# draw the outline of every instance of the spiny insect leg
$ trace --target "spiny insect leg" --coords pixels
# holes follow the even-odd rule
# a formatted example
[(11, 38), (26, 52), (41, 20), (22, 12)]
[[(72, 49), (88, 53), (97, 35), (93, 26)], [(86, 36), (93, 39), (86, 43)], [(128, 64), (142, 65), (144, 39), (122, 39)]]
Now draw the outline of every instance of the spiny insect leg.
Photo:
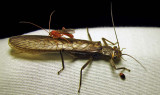
[(124, 67), (119, 67), (117, 68), (114, 63), (113, 59), (110, 59), (110, 62), (112, 66), (115, 70), (120, 70), (121, 69), (126, 70), (130, 72), (130, 69), (128, 69)]
[(105, 38), (102, 38), (102, 40), (105, 46), (108, 46), (107, 42), (108, 42), (112, 45), (116, 45), (117, 43), (118, 42), (114, 43), (110, 41)]
[(80, 71), (80, 79), (79, 86), (78, 93), (80, 93), (80, 91), (82, 80), (82, 71), (88, 64), (92, 62), (93, 58), (91, 57), (82, 67)]
[(92, 39), (89, 32), (88, 27), (87, 28), (87, 32), (89, 40), (90, 41), (92, 41)]
[(61, 72), (64, 70), (65, 66), (64, 65), (64, 61), (62, 51), (61, 49), (60, 52), (62, 63), (62, 68), (59, 72), (58, 70), (58, 76), (60, 73)]

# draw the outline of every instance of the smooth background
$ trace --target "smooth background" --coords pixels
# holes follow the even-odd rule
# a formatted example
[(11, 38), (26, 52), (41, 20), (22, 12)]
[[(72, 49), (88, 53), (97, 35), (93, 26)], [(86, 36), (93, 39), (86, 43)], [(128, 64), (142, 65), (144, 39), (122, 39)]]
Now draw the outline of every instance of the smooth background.
[(0, 7), (1, 13), (1, 27), (0, 38), (3, 38), (30, 32), (38, 29), (40, 29), (36, 27), (31, 25), (25, 24), (19, 24), (20, 21), (29, 21), (37, 24), (45, 28), (48, 28), (48, 22), (50, 13), (54, 10), (56, 11), (52, 18), (51, 28), (54, 29), (61, 29), (63, 26), (67, 28), (80, 28), (91, 27), (108, 26), (112, 26), (110, 14), (110, 2), (112, 1), (113, 5), (113, 12), (115, 24), (117, 26), (150, 26), (155, 27), (160, 26), (160, 16), (159, 11), (160, 7), (158, 1), (149, 1), (131, 0), (100, 0), (96, 1), (84, 0), (75, 0), (77, 1), (69, 0), (66, 1), (62, 0), (56, 0), (48, 1), (50, 0), (40, 1), (31, 1), (27, 0), (29, 1), (5, 1), (1, 2), (1, 9)]

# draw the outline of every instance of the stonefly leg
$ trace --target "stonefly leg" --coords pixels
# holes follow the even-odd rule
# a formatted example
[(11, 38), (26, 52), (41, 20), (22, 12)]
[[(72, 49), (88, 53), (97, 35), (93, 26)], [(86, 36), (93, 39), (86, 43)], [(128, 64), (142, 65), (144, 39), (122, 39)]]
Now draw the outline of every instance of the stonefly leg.
[(126, 67), (121, 67), (117, 68), (114, 63), (113, 59), (110, 59), (110, 62), (112, 66), (115, 70), (120, 70), (121, 69), (126, 70), (130, 72), (130, 69), (124, 68)]
[(87, 32), (89, 40), (90, 41), (92, 41), (92, 39), (89, 32), (88, 27), (87, 28)]
[(58, 70), (58, 76), (60, 73), (61, 72), (64, 70), (65, 66), (64, 65), (64, 61), (62, 51), (61, 49), (60, 52), (62, 63), (62, 68), (59, 72)]
[[(102, 40), (105, 46), (108, 46), (108, 44), (106, 43), (109, 42), (110, 44), (115, 45), (119, 42), (114, 43), (106, 39), (106, 38), (102, 38)], [(107, 42), (106, 42), (107, 41)]]
[(92, 56), (82, 67), (80, 71), (80, 79), (79, 86), (78, 93), (80, 93), (80, 91), (82, 80), (82, 71), (87, 65), (93, 61), (93, 60)]

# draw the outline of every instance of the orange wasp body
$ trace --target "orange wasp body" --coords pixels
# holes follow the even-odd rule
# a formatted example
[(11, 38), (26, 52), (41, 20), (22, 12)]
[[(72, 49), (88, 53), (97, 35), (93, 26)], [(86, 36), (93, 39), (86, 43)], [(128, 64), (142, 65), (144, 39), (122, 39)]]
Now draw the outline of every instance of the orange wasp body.
[(63, 27), (62, 26), (62, 30), (54, 30), (50, 31), (50, 29), (51, 17), (54, 12), (55, 11), (53, 11), (50, 16), (49, 23), (49, 31), (48, 31), (40, 26), (31, 22), (22, 21), (19, 23), (26, 23), (31, 24), (44, 30), (49, 33), (49, 36), (53, 38), (59, 38), (64, 39), (69, 42), (65, 37), (62, 36), (66, 36), (72, 39), (75, 37), (72, 35), (75, 31), (73, 30), (75, 29), (66, 29)]
[(74, 31), (73, 29), (66, 29), (63, 27), (62, 26), (62, 30), (51, 30), (53, 31), (49, 32), (49, 36), (53, 38), (59, 38), (64, 39), (68, 41), (69, 40), (65, 39), (66, 38), (62, 36), (66, 36), (72, 39), (75, 37), (71, 34), (75, 32)]

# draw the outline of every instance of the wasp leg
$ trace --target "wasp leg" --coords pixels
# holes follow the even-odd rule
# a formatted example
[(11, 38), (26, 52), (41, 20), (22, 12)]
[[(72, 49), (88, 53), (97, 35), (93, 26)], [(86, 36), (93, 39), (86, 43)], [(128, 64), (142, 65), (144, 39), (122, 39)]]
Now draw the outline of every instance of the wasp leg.
[(92, 62), (93, 58), (91, 57), (82, 67), (80, 71), (80, 79), (79, 86), (78, 93), (80, 93), (80, 91), (82, 80), (82, 71), (88, 64)]
[(120, 70), (121, 69), (126, 70), (130, 72), (130, 69), (128, 69), (124, 67), (119, 67), (117, 68), (114, 63), (113, 59), (111, 59), (110, 62), (112, 66), (115, 70)]
[[(106, 47), (107, 46), (109, 45), (107, 43), (108, 41), (111, 45), (115, 45), (119, 42), (114, 43), (110, 41), (105, 38), (102, 38), (102, 40)], [(107, 42), (106, 43), (106, 41), (107, 41)]]
[(56, 40), (60, 37), (52, 37), (58, 48), (58, 41)]
[(64, 61), (62, 53), (62, 50), (60, 50), (60, 52), (62, 63), (62, 68), (59, 72), (58, 70), (58, 76), (60, 73), (61, 72), (64, 70), (65, 66), (64, 65)]
[(92, 42), (92, 39), (89, 32), (88, 27), (87, 28), (87, 32), (89, 40), (90, 41)]

